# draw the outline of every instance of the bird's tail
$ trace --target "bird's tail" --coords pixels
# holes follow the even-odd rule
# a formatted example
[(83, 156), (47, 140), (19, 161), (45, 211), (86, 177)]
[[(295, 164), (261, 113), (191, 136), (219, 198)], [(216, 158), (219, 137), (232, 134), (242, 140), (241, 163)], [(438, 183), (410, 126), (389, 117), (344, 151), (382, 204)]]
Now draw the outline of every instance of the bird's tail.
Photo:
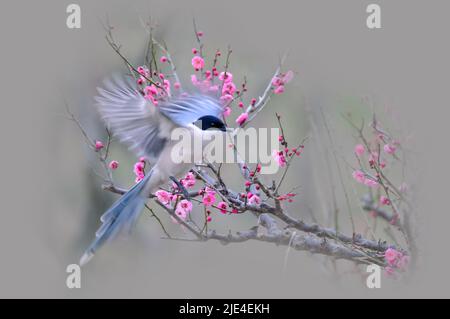
[(145, 177), (144, 179), (135, 185), (126, 193), (119, 198), (101, 217), (102, 226), (97, 230), (95, 239), (84, 253), (80, 260), (80, 264), (81, 266), (87, 263), (94, 255), (97, 250), (106, 242), (114, 238), (118, 233), (125, 232), (130, 232), (136, 220), (143, 208), (147, 199), (142, 193), (145, 188), (145, 186), (151, 177), (153, 171), (150, 171)]

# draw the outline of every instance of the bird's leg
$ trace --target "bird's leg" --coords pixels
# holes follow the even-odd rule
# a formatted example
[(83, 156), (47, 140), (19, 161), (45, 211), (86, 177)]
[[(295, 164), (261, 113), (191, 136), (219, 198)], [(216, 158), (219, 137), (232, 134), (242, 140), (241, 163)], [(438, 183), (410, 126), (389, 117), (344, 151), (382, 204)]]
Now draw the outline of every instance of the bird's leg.
[(173, 176), (168, 177), (176, 184), (178, 188), (181, 192), (185, 198), (186, 199), (190, 199), (189, 191), (188, 193), (187, 189)]

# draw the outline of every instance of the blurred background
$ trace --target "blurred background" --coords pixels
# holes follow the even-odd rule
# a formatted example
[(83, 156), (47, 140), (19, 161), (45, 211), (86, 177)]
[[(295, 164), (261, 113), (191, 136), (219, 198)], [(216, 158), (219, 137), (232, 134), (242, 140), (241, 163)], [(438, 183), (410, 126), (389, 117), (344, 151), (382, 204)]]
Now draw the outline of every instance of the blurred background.
[[(447, 14), (450, 8), (447, 1), (376, 1), (382, 9), (382, 29), (370, 30), (366, 27), (366, 6), (373, 1), (199, 1), (75, 1), (81, 8), (81, 29), (67, 29), (66, 8), (71, 1), (3, 1), (0, 10), (1, 57), (0, 61), (2, 154), (0, 158), (1, 195), (0, 246), (0, 297), (55, 297), (68, 298), (91, 297), (265, 297), (269, 298), (334, 297), (449, 297), (447, 269), (449, 265), (447, 229), (450, 220), (446, 200), (448, 189), (448, 110), (449, 56)], [(110, 74), (125, 71), (123, 63), (107, 44), (102, 24), (107, 16), (125, 55), (137, 66), (143, 63), (147, 35), (139, 19), (151, 17), (157, 21), (156, 38), (166, 41), (183, 83), (189, 84), (191, 49), (196, 46), (192, 24), (193, 16), (204, 35), (206, 53), (210, 58), (217, 47), (224, 52), (229, 44), (233, 50), (230, 70), (239, 82), (247, 76), (250, 97), (261, 94), (283, 54), (289, 52), (284, 68), (293, 70), (296, 76), (283, 95), (275, 97), (252, 125), (256, 127), (272, 127), (276, 125), (275, 111), (282, 115), (286, 134), (292, 144), (309, 134), (303, 157), (294, 164), (283, 190), (299, 186), (297, 200), (287, 208), (293, 216), (332, 227), (330, 181), (325, 158), (330, 155), (331, 148), (318, 112), (324, 109), (339, 155), (352, 162), (355, 134), (341, 116), (350, 112), (356, 118), (370, 119), (373, 111), (380, 115), (383, 125), (407, 143), (409, 157), (406, 175), (413, 191), (420, 261), (414, 273), (403, 280), (382, 279), (382, 289), (366, 289), (364, 270), (344, 261), (337, 261), (335, 272), (326, 258), (292, 250), (286, 259), (286, 248), (257, 242), (223, 246), (219, 242), (193, 243), (167, 240), (153, 217), (144, 212), (131, 238), (105, 246), (82, 271), (81, 289), (67, 289), (66, 284), (66, 265), (77, 262), (99, 226), (99, 216), (118, 197), (101, 189), (101, 181), (92, 171), (97, 163), (76, 126), (66, 119), (64, 103), (68, 104), (93, 139), (105, 139), (105, 132), (92, 105), (96, 87)], [(120, 168), (113, 173), (117, 183), (125, 188), (133, 184), (132, 167), (136, 158), (118, 143), (113, 143), (110, 158), (120, 161)], [(351, 181), (351, 171), (342, 166), (358, 232), (365, 232), (365, 217), (359, 206), (359, 198), (364, 192)], [(221, 216), (215, 213), (211, 226), (223, 231), (247, 229), (256, 222), (253, 216)], [(350, 234), (343, 193), (337, 191), (338, 205), (342, 210), (342, 231)], [(234, 166), (226, 166), (224, 173), (237, 189), (242, 183)], [(171, 234), (186, 235), (164, 215), (163, 220)]]

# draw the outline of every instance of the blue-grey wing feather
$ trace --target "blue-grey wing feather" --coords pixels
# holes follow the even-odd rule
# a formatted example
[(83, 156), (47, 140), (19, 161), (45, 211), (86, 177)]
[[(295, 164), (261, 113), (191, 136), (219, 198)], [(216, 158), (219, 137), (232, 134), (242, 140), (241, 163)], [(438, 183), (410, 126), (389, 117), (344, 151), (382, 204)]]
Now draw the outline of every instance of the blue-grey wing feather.
[(209, 96), (196, 94), (198, 95), (190, 95), (172, 99), (167, 102), (160, 103), (159, 108), (160, 112), (166, 116), (175, 123), (181, 126), (185, 126), (193, 123), (203, 116), (209, 115), (221, 118), (223, 108), (218, 100)]
[(144, 156), (150, 160), (153, 160), (157, 158), (170, 136), (167, 127), (173, 125), (163, 116), (134, 88), (134, 84), (129, 80), (118, 77), (104, 81), (104, 88), (98, 88), (99, 95), (96, 97), (97, 107), (102, 118), (114, 136), (127, 145), (139, 156)]

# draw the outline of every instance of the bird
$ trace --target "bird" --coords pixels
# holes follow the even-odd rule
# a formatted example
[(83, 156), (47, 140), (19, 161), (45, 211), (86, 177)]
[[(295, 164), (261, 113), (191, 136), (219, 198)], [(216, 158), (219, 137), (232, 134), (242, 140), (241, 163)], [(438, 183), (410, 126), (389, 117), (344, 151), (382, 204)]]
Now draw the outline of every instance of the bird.
[[(210, 141), (211, 135), (227, 131), (227, 127), (220, 118), (223, 113), (223, 106), (218, 99), (208, 95), (200, 94), (184, 94), (159, 102), (157, 106), (153, 105), (136, 87), (132, 79), (118, 76), (104, 80), (104, 86), (97, 88), (98, 94), (95, 98), (97, 108), (100, 116), (114, 137), (126, 145), (139, 157), (143, 157), (154, 165), (143, 179), (132, 187), (115, 202), (100, 218), (102, 224), (96, 233), (96, 237), (83, 254), (79, 262), (81, 267), (90, 261), (98, 249), (121, 233), (130, 233), (132, 228), (150, 196), (161, 186), (171, 180), (175, 182), (187, 174), (197, 162), (201, 162), (206, 141)], [(170, 136), (177, 129), (183, 129), (194, 139), (200, 139), (202, 151), (199, 155), (193, 149), (184, 149), (184, 158), (189, 158), (193, 160), (180, 163), (172, 158), (172, 152), (176, 143)], [(200, 123), (199, 127), (193, 123)]]

